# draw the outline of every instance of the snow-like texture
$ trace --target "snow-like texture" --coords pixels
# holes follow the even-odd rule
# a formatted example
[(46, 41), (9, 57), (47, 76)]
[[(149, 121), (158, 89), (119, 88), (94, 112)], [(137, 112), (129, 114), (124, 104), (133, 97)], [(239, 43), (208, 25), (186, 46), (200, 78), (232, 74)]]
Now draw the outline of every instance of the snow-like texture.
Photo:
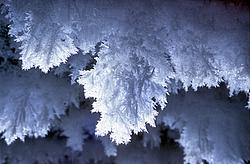
[(26, 71), (18, 70), (18, 67), (17, 70), (7, 71), (0, 71), (0, 81), (1, 85), (0, 92), (0, 113), (1, 117), (0, 122), (0, 131), (8, 144), (9, 144), (19, 137), (22, 141), (26, 135), (36, 137), (41, 136), (45, 136), (49, 130), (50, 122), (54, 119), (59, 117), (64, 113), (67, 106), (73, 105), (77, 107), (79, 106), (79, 97), (81, 89), (78, 87), (71, 86), (69, 80), (65, 79), (63, 80), (58, 78), (51, 74), (45, 75), (35, 70)]
[[(133, 12), (128, 14), (124, 23), (129, 27), (121, 28), (122, 32), (114, 34), (107, 38), (106, 45), (106, 49), (103, 53), (99, 53), (99, 57), (93, 70), (83, 72), (78, 82), (84, 85), (86, 90), (86, 95), (97, 98), (93, 111), (101, 112), (102, 116), (100, 122), (97, 126), (97, 135), (104, 135), (111, 131), (111, 138), (118, 143), (128, 142), (131, 131), (137, 132), (145, 129), (144, 122), (154, 126), (153, 120), (156, 113), (151, 109), (154, 104), (152, 100), (153, 96), (164, 107), (165, 96), (166, 92), (165, 88), (172, 79), (181, 81), (185, 90), (191, 85), (195, 90), (202, 86), (218, 86), (219, 82), (223, 81), (227, 82), (230, 92), (230, 96), (241, 91), (249, 92), (250, 87), (249, 74), (249, 31), (248, 27), (249, 21), (247, 11), (240, 13), (237, 9), (230, 8), (231, 10), (212, 4), (208, 6), (201, 3), (194, 2), (184, 3), (169, 1), (156, 1), (152, 2), (148, 1), (143, 3), (139, 1), (133, 5), (139, 8)], [(146, 63), (145, 67), (138, 62)], [(134, 102), (131, 102), (131, 97)]]
[(84, 140), (88, 138), (90, 135), (94, 136), (95, 128), (96, 123), (98, 118), (97, 115), (91, 115), (90, 111), (91, 105), (90, 107), (90, 103), (85, 103), (88, 104), (80, 108), (83, 108), (81, 109), (75, 109), (77, 108), (70, 109), (69, 114), (62, 117), (60, 121), (60, 127), (63, 131), (63, 135), (67, 137), (68, 137), (67, 142), (67, 146), (72, 148), (73, 150), (78, 151), (83, 151), (82, 147), (84, 143)]
[(87, 70), (85, 69), (90, 69), (94, 62), (95, 61), (94, 58), (96, 52), (92, 52), (92, 51), (89, 52), (84, 54), (80, 49), (78, 52), (78, 53), (70, 57), (69, 57), (68, 61), (64, 64), (60, 64), (60, 66), (53, 69), (52, 72), (54, 72), (54, 74), (60, 76), (60, 77), (64, 77), (65, 75), (69, 75), (71, 78), (71, 83), (75, 85), (76, 81), (80, 75), (80, 71)]
[[(219, 2), (168, 0), (133, 0), (121, 1), (111, 0), (75, 1), (64, 0), (46, 1), (34, 0), (4, 0), (9, 11), (7, 17), (10, 21), (10, 33), (19, 44), (23, 70), (38, 66), (45, 74), (53, 67), (58, 66), (50, 74), (42, 75), (38, 70), (26, 72), (20, 70), (16, 73), (2, 73), (0, 77), (3, 82), (0, 105), (5, 105), (0, 109), (5, 117), (1, 118), (1, 130), (9, 143), (18, 137), (23, 139), (25, 135), (44, 136), (47, 132), (50, 120), (64, 113), (65, 106), (63, 102), (67, 105), (73, 100), (66, 96), (72, 88), (51, 74), (56, 74), (65, 79), (65, 74), (70, 75), (72, 84), (76, 81), (84, 86), (85, 97), (95, 97), (92, 112), (100, 112), (100, 117), (95, 130), (95, 135), (105, 137), (101, 139), (108, 156), (116, 155), (119, 150), (107, 139), (107, 135), (117, 144), (130, 142), (132, 133), (137, 134), (142, 131), (151, 133), (144, 136), (143, 145), (147, 147), (156, 147), (160, 145), (159, 129), (150, 127), (148, 131), (145, 125), (155, 126), (155, 118), (158, 114), (158, 108), (164, 108), (167, 102), (166, 95), (176, 93), (181, 87), (187, 91), (191, 87), (198, 95), (192, 91), (187, 93), (187, 100), (179, 98), (183, 95), (171, 96), (168, 101), (169, 105), (164, 109), (166, 113), (162, 121), (172, 128), (177, 128), (181, 133), (180, 144), (184, 147), (186, 163), (200, 162), (204, 159), (211, 163), (243, 163), (242, 159), (247, 159), (249, 151), (242, 142), (249, 142), (247, 112), (243, 106), (249, 107), (250, 101), (246, 104), (227, 104), (225, 98), (221, 101), (215, 99), (216, 95), (214, 89), (207, 91), (199, 91), (199, 87), (219, 87), (219, 83), (224, 82), (229, 90), (229, 97), (242, 91), (249, 95), (250, 83), (250, 50), (249, 11), (241, 8), (230, 6), (225, 7)], [(90, 111), (74, 110), (62, 119), (62, 135), (69, 137), (67, 144), (75, 150), (83, 150), (82, 146), (83, 142), (93, 132), (93, 125), (97, 118), (89, 120)], [(39, 113), (38, 115), (26, 111), (33, 110)], [(229, 125), (228, 132), (220, 133)], [(79, 130), (72, 133), (72, 126)], [(41, 79), (37, 82), (33, 83), (34, 78)], [(91, 133), (86, 136), (83, 129)], [(91, 126), (86, 124), (86, 120), (91, 122)], [(242, 136), (232, 136), (237, 132)], [(200, 96), (209, 100), (205, 102)], [(43, 106), (48, 110), (40, 110)], [(198, 113), (199, 117), (191, 114)], [(9, 65), (3, 68), (10, 69)], [(32, 108), (34, 105), (40, 108)]]
[[(78, 0), (71, 2), (67, 0), (63, 1), (55, 1), (51, 2), (50, 0), (43, 1), (37, 0), (32, 1), (28, 0), (25, 0), (21, 2), (17, 0), (6, 0), (6, 4), (9, 6), (9, 13), (7, 17), (12, 21), (10, 34), (16, 37), (16, 41), (22, 42), (21, 51), (24, 70), (34, 67), (39, 67), (43, 72), (47, 72), (51, 68), (58, 65), (63, 62), (65, 62), (70, 55), (77, 53), (77, 47), (87, 52), (92, 49), (93, 49), (96, 44), (114, 31), (114, 27), (118, 28), (117, 15), (113, 15), (113, 13), (120, 13), (120, 8), (110, 8), (113, 2), (105, 1), (84, 1)], [(118, 5), (121, 7), (124, 5)]]
[[(73, 40), (70, 36), (71, 31), (67, 27), (65, 18), (60, 10), (56, 5), (49, 1), (45, 2), (39, 1), (11, 1), (9, 6), (10, 10), (8, 17), (12, 20), (10, 34), (16, 37), (16, 41), (21, 43), (21, 59), (23, 63), (23, 69), (29, 69), (33, 67), (39, 67), (43, 72), (48, 72), (49, 68), (56, 66), (63, 62), (66, 62), (67, 58), (72, 54), (77, 53), (77, 49), (73, 43)], [(65, 21), (65, 25), (61, 24)]]
[[(97, 126), (97, 135), (105, 135), (111, 132), (111, 138), (118, 143), (127, 143), (130, 138), (131, 131), (138, 132), (145, 129), (145, 122), (154, 125), (154, 118), (157, 114), (151, 107), (157, 102), (164, 106), (166, 92), (165, 88), (170, 79), (180, 80), (186, 90), (190, 85), (195, 89), (200, 86), (218, 86), (219, 82), (223, 81), (227, 82), (231, 95), (240, 91), (249, 92), (250, 87), (249, 68), (250, 59), (249, 54), (249, 12), (232, 7), (226, 8), (220, 4), (212, 3), (208, 4), (195, 1), (164, 1), (160, 0), (154, 1), (85, 1), (77, 0), (73, 2), (66, 1), (33, 1), (25, 0), (21, 2), (13, 0), (7, 3), (10, 9), (8, 16), (12, 21), (10, 33), (15, 36), (17, 41), (21, 41), (23, 69), (39, 66), (45, 73), (52, 67), (66, 61), (69, 56), (77, 52), (76, 46), (84, 52), (92, 51), (98, 42), (106, 40), (108, 53), (98, 53), (97, 64), (93, 70), (83, 72), (81, 78), (78, 82), (85, 85), (86, 95), (97, 98), (93, 111), (101, 112), (101, 119)], [(75, 70), (72, 75), (74, 80), (79, 71)], [(138, 63), (142, 64), (137, 69)], [(152, 101), (153, 96), (157, 101)], [(77, 64), (75, 68), (82, 65)], [(111, 121), (116, 120), (112, 125)]]
[(72, 83), (75, 83), (78, 78), (80, 75), (80, 71), (86, 69), (86, 66), (87, 68), (88, 64), (90, 64), (93, 59), (91, 55), (92, 54), (83, 54), (83, 52), (81, 51), (79, 51), (78, 54), (74, 55), (75, 56), (70, 57), (68, 62), (71, 74), (70, 73)]
[(240, 101), (240, 96), (236, 97), (228, 98), (225, 91), (225, 88), (222, 87), (218, 89), (211, 89), (209, 90), (205, 88), (199, 89), (196, 93), (192, 90), (185, 93), (182, 90), (179, 94), (168, 96), (169, 103), (159, 116), (159, 122), (163, 122), (172, 129), (177, 129), (181, 132), (181, 136), (178, 141), (184, 148), (185, 157), (184, 158), (186, 163), (201, 163), (203, 159), (211, 164), (224, 163), (229, 163), (240, 164), (244, 163), (243, 159), (250, 159), (250, 118), (249, 111), (243, 109), (245, 104)]
[(53, 122), (52, 127), (53, 131), (58, 130), (62, 130), (62, 132), (61, 136), (66, 136), (67, 138), (66, 146), (71, 148), (74, 151), (81, 152), (87, 150), (83, 150), (84, 144), (85, 146), (85, 141), (89, 141), (90, 138), (94, 138), (97, 142), (99, 140), (103, 146), (105, 155), (109, 157), (112, 156), (116, 156), (117, 154), (117, 148), (115, 143), (111, 142), (110, 138), (108, 136), (102, 137), (95, 137), (95, 128), (97, 121), (99, 118), (98, 114), (92, 114), (90, 111), (92, 107), (91, 105), (93, 101), (89, 100), (82, 100), (80, 107), (80, 109), (76, 108), (72, 106), (69, 109), (69, 110), (66, 115), (65, 115)]
[[(96, 101), (93, 105), (93, 111), (97, 112), (101, 112), (101, 118), (97, 125), (97, 135), (106, 135), (110, 132), (112, 132), (110, 135), (112, 139), (118, 143), (127, 143), (130, 139), (132, 129), (136, 133), (142, 130), (146, 130), (145, 123), (147, 123), (154, 127), (154, 117), (158, 114), (154, 109), (155, 102), (151, 98), (155, 98), (159, 102), (164, 105), (165, 97), (165, 89), (155, 80), (151, 80), (154, 69), (150, 66), (148, 62), (143, 59), (138, 57), (134, 54), (131, 54), (128, 58), (125, 54), (123, 59), (120, 57), (118, 61), (114, 61), (115, 58), (109, 53), (100, 55), (100, 58), (97, 58), (97, 64), (93, 70), (82, 72), (81, 78), (77, 81), (84, 85), (86, 90), (85, 95), (87, 96), (95, 97)], [(111, 63), (108, 66), (107, 63)], [(104, 81), (101, 83), (98, 81)]]
[(16, 58), (16, 59), (20, 56), (17, 52), (16, 54), (16, 48), (19, 46), (18, 43), (15, 42), (14, 39), (10, 38), (8, 34), (9, 30), (9, 26), (8, 28), (9, 23), (8, 19), (5, 18), (6, 13), (7, 15), (7, 10), (5, 6), (0, 2), (0, 55), (2, 58), (0, 61), (0, 66), (3, 66), (6, 62), (7, 58)]

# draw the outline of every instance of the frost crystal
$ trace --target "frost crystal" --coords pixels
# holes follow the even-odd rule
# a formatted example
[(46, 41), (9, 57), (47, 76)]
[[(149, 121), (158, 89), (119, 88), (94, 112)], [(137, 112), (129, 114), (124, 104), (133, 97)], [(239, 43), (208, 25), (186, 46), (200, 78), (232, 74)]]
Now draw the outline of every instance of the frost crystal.
[[(131, 132), (137, 133), (143, 130), (146, 130), (145, 123), (155, 126), (154, 120), (157, 113), (154, 109), (155, 102), (159, 102), (164, 106), (165, 98), (165, 89), (154, 78), (154, 70), (145, 59), (139, 57), (135, 54), (127, 55), (121, 55), (117, 60), (112, 56), (120, 54), (113, 54), (110, 52), (105, 52), (97, 60), (94, 70), (87, 71), (83, 71), (78, 82), (84, 85), (86, 90), (84, 94), (88, 97), (95, 97), (96, 101), (93, 105), (93, 112), (101, 112), (101, 118), (97, 125), (96, 134), (102, 136), (106, 135), (111, 132), (110, 136), (116, 143), (127, 143), (130, 139)], [(155, 101), (151, 99), (155, 97)], [(107, 63), (111, 63), (108, 66)]]
[[(36, 66), (48, 75), (42, 75), (38, 70), (4, 72), (14, 65), (5, 66), (11, 56), (15, 58), (19, 57), (19, 51), (14, 56), (1, 48), (0, 55), (1, 80), (0, 99), (0, 130), (8, 143), (17, 138), (24, 139), (24, 135), (35, 136), (44, 136), (49, 128), (51, 120), (60, 116), (71, 102), (76, 102), (77, 92), (75, 88), (79, 84), (83, 85), (85, 96), (95, 98), (92, 112), (100, 112), (100, 118), (95, 128), (95, 134), (100, 137), (107, 155), (112, 156), (118, 154), (119, 150), (114, 144), (128, 143), (131, 139), (132, 134), (140, 132), (152, 132), (144, 137), (143, 144), (147, 147), (156, 147), (160, 145), (159, 129), (152, 129), (160, 108), (164, 109), (162, 122), (166, 125), (178, 129), (181, 133), (181, 137), (178, 141), (184, 148), (186, 163), (200, 163), (205, 160), (211, 163), (243, 163), (243, 158), (248, 158), (249, 150), (245, 147), (244, 142), (248, 141), (245, 134), (249, 128), (249, 123), (245, 109), (239, 109), (245, 106), (250, 108), (250, 86), (249, 11), (230, 5), (226, 7), (219, 2), (170, 0), (129, 0), (125, 1), (109, 0), (94, 0), (90, 1), (76, 0), (72, 1), (66, 0), (3, 0), (8, 10), (6, 18), (10, 20), (9, 33), (15, 40), (20, 51), (22, 68), (26, 70)], [(98, 118), (94, 117), (88, 120), (90, 113), (82, 110), (74, 110), (60, 120), (59, 129), (63, 129), (62, 135), (68, 137), (67, 145), (78, 151), (83, 149), (82, 144), (94, 131), (93, 125)], [(219, 87), (221, 83), (225, 84), (229, 91), (228, 99), (232, 100), (236, 94), (249, 94), (248, 105), (236, 102), (228, 105), (226, 97), (216, 95), (215, 87)], [(183, 95), (179, 89), (195, 89)], [(71, 83), (75, 85), (70, 87), (68, 80), (67, 76), (71, 76)], [(8, 44), (2, 40), (0, 46), (5, 47), (10, 47), (3, 44)], [(168, 106), (166, 96), (170, 94)], [(243, 136), (232, 136), (239, 133)], [(201, 89), (206, 86), (211, 89)], [(78, 131), (72, 131), (74, 126)], [(218, 97), (223, 99), (218, 102)], [(53, 71), (47, 72), (54, 67)], [(112, 138), (112, 142), (107, 139)]]
[(67, 142), (67, 146), (72, 148), (73, 150), (78, 151), (82, 151), (83, 149), (82, 147), (85, 139), (87, 139), (90, 135), (94, 135), (95, 127), (97, 120), (97, 116), (90, 113), (90, 107), (89, 103), (91, 102), (86, 102), (86, 105), (85, 105), (79, 109), (74, 108), (70, 109), (69, 114), (62, 117), (60, 121), (60, 127), (63, 131), (63, 135), (68, 137)]
[(0, 132), (2, 132), (6, 142), (9, 144), (18, 138), (24, 141), (24, 136), (32, 136), (36, 137), (41, 136), (45, 136), (50, 128), (50, 124), (53, 119), (58, 118), (64, 113), (67, 106), (72, 105), (79, 106), (79, 99), (78, 99), (80, 92), (79, 88), (75, 87), (71, 87), (70, 83), (66, 80), (61, 80), (50, 74), (45, 76), (37, 71), (31, 70), (26, 72), (24, 71), (0, 72), (0, 81), (1, 85), (0, 92)]
[(192, 90), (185, 93), (180, 93), (176, 95), (172, 95), (168, 97), (169, 102), (165, 109), (160, 114), (158, 120), (163, 122), (172, 129), (178, 129), (182, 135), (178, 141), (184, 148), (185, 157), (184, 158), (186, 163), (201, 163), (203, 159), (210, 163), (214, 164), (219, 163), (233, 163), (238, 164), (243, 163), (243, 159), (249, 159), (250, 149), (249, 135), (250, 127), (249, 111), (244, 110), (244, 104), (240, 101), (240, 97), (232, 97), (230, 101), (225, 94), (221, 94), (225, 92), (225, 88), (222, 87), (217, 89), (213, 88), (209, 90), (205, 88), (199, 89), (196, 93)]

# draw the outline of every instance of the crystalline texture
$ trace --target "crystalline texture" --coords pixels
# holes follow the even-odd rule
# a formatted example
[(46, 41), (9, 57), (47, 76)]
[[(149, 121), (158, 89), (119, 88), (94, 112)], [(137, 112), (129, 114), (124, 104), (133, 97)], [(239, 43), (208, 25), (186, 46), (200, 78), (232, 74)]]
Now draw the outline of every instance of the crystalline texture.
[(212, 164), (221, 163), (238, 163), (236, 164), (244, 163), (242, 159), (249, 159), (250, 152), (249, 145), (250, 147), (249, 136), (250, 126), (249, 111), (244, 109), (244, 103), (240, 100), (240, 96), (230, 98), (229, 100), (225, 94), (226, 91), (225, 86), (217, 89), (213, 88), (209, 90), (206, 88), (202, 88), (195, 92), (191, 90), (185, 93), (182, 91), (178, 94), (169, 96), (168, 98), (169, 102), (165, 109), (159, 114), (159, 119), (172, 129), (178, 129), (181, 134), (180, 139), (177, 141), (183, 146), (185, 155), (184, 159), (186, 163), (201, 163), (203, 159)]
[(36, 137), (41, 136), (45, 136), (50, 128), (51, 121), (56, 118), (59, 118), (64, 112), (68, 105), (74, 105), (78, 107), (79, 103), (78, 99), (80, 92), (79, 88), (75, 87), (71, 87), (70, 82), (66, 79), (62, 80), (50, 74), (45, 76), (37, 71), (33, 70), (27, 71), (28, 72), (18, 70), (16, 71), (0, 72), (0, 81), (1, 85), (0, 92), (0, 131), (8, 144), (9, 144), (19, 137), (23, 141), (25, 136), (32, 136)]
[[(137, 57), (135, 54), (131, 54), (130, 57), (125, 56), (119, 60), (114, 61), (111, 55), (103, 54), (97, 60), (97, 64), (93, 71), (83, 72), (78, 82), (85, 85), (86, 92), (86, 96), (89, 96), (97, 98), (93, 105), (93, 111), (101, 113), (101, 118), (97, 125), (96, 134), (101, 136), (106, 135), (111, 132), (110, 136), (116, 143), (127, 143), (130, 139), (131, 132), (139, 133), (139, 131), (146, 130), (145, 123), (155, 126), (154, 119), (157, 113), (154, 109), (155, 102), (151, 98), (155, 97), (156, 101), (161, 102), (163, 105), (165, 101), (165, 89), (158, 84), (156, 80), (155, 82), (153, 76), (154, 69), (142, 58)], [(103, 83), (99, 83), (99, 79), (103, 81)], [(105, 63), (113, 63), (109, 65)]]

